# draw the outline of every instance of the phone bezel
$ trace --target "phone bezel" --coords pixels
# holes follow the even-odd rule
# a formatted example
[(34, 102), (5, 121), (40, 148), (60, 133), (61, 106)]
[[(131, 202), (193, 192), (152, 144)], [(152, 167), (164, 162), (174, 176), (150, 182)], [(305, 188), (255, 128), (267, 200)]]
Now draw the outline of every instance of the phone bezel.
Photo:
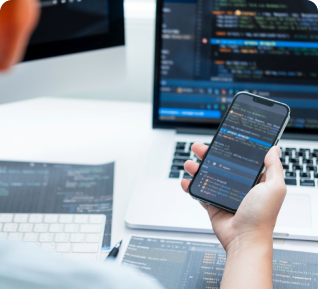
[[(276, 137), (273, 142), (271, 147), (277, 144), (282, 134), (288, 123), (290, 116), (290, 107), (283, 103), (270, 99), (253, 94), (246, 92), (240, 92), (235, 95), (229, 107), (218, 128), (211, 143), (199, 166), (199, 168), (193, 177), (190, 183), (189, 188), (189, 193), (191, 197), (200, 202), (209, 205), (223, 209), (233, 213), (237, 211), (232, 208), (214, 202), (192, 193), (191, 188), (207, 156), (209, 151), (215, 140), (215, 137), (219, 132), (228, 114), (236, 100), (238, 96), (242, 95), (242, 94), (250, 96), (253, 102), (255, 98), (261, 101), (258, 102), (260, 103), (265, 101), (269, 102), (283, 106), (287, 109), (287, 112), (282, 125)], [(264, 168), (264, 161), (259, 171), (251, 188), (253, 188), (258, 182)]]

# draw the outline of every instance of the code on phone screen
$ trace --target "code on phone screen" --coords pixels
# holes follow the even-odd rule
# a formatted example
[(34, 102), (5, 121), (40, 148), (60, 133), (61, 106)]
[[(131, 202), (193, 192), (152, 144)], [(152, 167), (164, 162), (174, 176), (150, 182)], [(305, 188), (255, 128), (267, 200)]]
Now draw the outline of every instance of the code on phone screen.
[(281, 105), (276, 104), (269, 106), (253, 101), (253, 97), (246, 95), (240, 95), (232, 105), (227, 115), (219, 132), (215, 138), (206, 158), (198, 174), (191, 187), (191, 192), (210, 201), (220, 204), (233, 210), (237, 209), (241, 202), (253, 185), (262, 168), (265, 156), (274, 143), (286, 118), (287, 108)]

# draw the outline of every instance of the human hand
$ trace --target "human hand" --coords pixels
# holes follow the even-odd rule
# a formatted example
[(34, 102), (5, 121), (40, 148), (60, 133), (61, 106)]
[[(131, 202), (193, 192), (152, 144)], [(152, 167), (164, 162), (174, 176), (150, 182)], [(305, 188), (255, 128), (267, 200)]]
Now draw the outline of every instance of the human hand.
[(37, 0), (11, 0), (4, 3), (0, 11), (0, 72), (8, 69), (22, 58), (29, 39), (39, 17), (39, 10)]
[[(272, 240), (272, 234), (276, 223), (277, 217), (284, 200), (286, 193), (286, 188), (284, 180), (283, 168), (279, 159), (280, 151), (279, 147), (272, 147), (265, 158), (265, 165), (266, 169), (259, 182), (256, 186), (252, 188), (245, 198), (244, 198), (235, 215), (224, 210), (203, 204), (202, 205), (208, 212), (214, 232), (222, 244), (226, 251), (242, 246), (250, 246), (268, 239)], [(192, 151), (202, 160), (209, 146), (198, 143), (192, 145)], [(199, 167), (198, 163), (191, 161), (187, 161), (184, 166), (186, 171), (191, 175), (195, 174)], [(181, 184), (183, 189), (187, 192), (191, 180), (183, 179)]]

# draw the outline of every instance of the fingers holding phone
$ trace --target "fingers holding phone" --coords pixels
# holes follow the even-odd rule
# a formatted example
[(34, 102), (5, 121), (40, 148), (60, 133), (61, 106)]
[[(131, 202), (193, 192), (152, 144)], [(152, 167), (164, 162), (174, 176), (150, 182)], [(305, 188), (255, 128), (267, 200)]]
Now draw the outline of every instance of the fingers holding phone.
[[(191, 149), (197, 157), (201, 160), (202, 160), (206, 153), (208, 149), (208, 146), (204, 144), (200, 143), (194, 143), (191, 148)], [(188, 160), (188, 161), (185, 162), (184, 167), (187, 172), (192, 176), (197, 172), (199, 168), (199, 164), (196, 162)], [(189, 184), (190, 184), (190, 180), (186, 179), (183, 179), (181, 183), (181, 185), (184, 191), (187, 192), (188, 192)]]

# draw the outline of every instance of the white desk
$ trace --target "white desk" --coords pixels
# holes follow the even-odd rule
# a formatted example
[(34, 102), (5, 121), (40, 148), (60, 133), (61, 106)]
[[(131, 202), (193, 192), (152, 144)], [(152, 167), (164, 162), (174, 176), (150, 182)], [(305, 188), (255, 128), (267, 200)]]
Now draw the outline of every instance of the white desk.
[[(145, 235), (153, 237), (180, 238), (186, 238), (201, 241), (218, 241), (214, 235), (204, 234), (164, 232), (132, 230), (125, 227), (124, 216), (139, 168), (139, 160), (143, 152), (143, 146), (151, 133), (151, 103), (116, 102), (89, 100), (78, 100), (58, 98), (39, 98), (31, 100), (4, 105), (0, 106), (0, 159), (4, 160), (90, 164), (101, 164), (116, 160), (112, 240), (112, 245), (122, 238), (127, 242), (129, 234)], [(291, 249), (318, 252), (318, 242), (285, 241), (277, 240), (275, 246)]]

